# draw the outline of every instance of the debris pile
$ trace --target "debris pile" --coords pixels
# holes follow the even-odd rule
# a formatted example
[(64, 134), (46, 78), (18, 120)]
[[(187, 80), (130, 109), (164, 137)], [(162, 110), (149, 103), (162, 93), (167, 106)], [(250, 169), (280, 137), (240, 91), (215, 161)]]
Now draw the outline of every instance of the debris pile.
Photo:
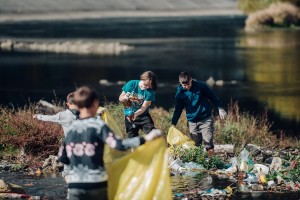
[[(174, 194), (174, 199), (196, 199), (200, 197), (203, 199), (225, 199), (236, 193), (250, 193), (254, 194), (275, 192), (276, 193), (300, 192), (300, 155), (289, 152), (285, 154), (272, 151), (269, 152), (261, 148), (251, 144), (249, 144), (237, 154), (226, 162), (221, 169), (209, 168), (198, 163), (184, 161), (177, 157), (175, 152), (171, 150), (169, 152), (169, 165), (172, 175), (194, 175), (191, 173), (205, 173), (219, 179), (228, 179), (229, 185), (224, 188), (215, 188), (213, 187), (207, 190), (203, 190), (201, 187), (193, 188), (187, 188), (187, 190), (183, 192)], [(176, 145), (186, 144), (182, 140), (187, 138), (181, 136), (176, 138), (173, 134), (172, 139), (167, 141), (171, 145), (175, 145), (172, 142), (176, 141)], [(187, 155), (196, 148), (189, 145), (189, 148), (184, 148)], [(268, 152), (269, 157), (266, 157), (264, 152)], [(205, 180), (208, 181), (212, 181), (212, 178)], [(258, 154), (262, 155), (264, 156), (258, 156)]]

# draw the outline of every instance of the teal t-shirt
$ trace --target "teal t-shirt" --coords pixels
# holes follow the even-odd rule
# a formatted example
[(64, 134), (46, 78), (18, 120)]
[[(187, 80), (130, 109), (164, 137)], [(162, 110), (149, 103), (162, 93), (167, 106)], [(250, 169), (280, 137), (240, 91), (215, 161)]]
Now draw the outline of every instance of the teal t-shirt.
[[(131, 80), (124, 85), (122, 89), (125, 93), (130, 93), (130, 96), (132, 100), (132, 108), (134, 111), (134, 112), (141, 108), (141, 107), (145, 100), (146, 101), (151, 101), (151, 102), (155, 101), (155, 93), (152, 89), (148, 89), (142, 90), (141, 89), (138, 84), (139, 84), (140, 80)], [(147, 113), (149, 112), (149, 108), (147, 108), (147, 110), (143, 113)]]

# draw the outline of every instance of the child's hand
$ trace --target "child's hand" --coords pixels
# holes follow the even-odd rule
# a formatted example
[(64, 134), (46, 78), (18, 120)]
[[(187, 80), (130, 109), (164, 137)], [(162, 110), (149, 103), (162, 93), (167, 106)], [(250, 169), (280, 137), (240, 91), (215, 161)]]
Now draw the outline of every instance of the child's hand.
[(33, 119), (37, 119), (37, 114), (35, 114), (34, 116), (33, 114)]
[(97, 114), (100, 115), (102, 115), (107, 109), (108, 108), (100, 107), (97, 109)]
[(130, 122), (134, 122), (135, 118), (134, 115), (129, 115), (131, 116), (126, 116), (126, 117)]

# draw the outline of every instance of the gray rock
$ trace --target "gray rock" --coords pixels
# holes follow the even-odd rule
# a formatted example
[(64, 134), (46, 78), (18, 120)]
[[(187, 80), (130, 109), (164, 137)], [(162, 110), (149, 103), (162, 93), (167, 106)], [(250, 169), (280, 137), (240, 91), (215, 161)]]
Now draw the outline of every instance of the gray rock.
[(11, 193), (26, 194), (25, 190), (20, 186), (14, 184), (6, 183), (4, 180), (0, 179), (0, 193)]
[(44, 162), (44, 163), (42, 167), (42, 171), (45, 172), (58, 172), (62, 167), (63, 169), (63, 164), (58, 161), (58, 157), (53, 155), (50, 155)]
[(248, 144), (247, 143), (246, 148), (252, 155), (255, 155), (261, 152), (261, 147), (258, 146), (253, 144)]

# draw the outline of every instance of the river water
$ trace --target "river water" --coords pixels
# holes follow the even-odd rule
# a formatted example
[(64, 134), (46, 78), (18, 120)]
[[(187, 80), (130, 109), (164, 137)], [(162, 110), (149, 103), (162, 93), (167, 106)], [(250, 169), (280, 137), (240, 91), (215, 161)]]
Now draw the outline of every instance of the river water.
[[(41, 199), (54, 200), (61, 200), (66, 199), (67, 193), (67, 188), (65, 183), (62, 177), (58, 174), (44, 174), (39, 176), (33, 175), (28, 175), (21, 173), (4, 172), (0, 172), (0, 179), (4, 179), (7, 183), (13, 183), (23, 187), (28, 195), (41, 197)], [(221, 179), (217, 177), (213, 176), (211, 183), (207, 181), (207, 174), (195, 173), (191, 176), (191, 174), (182, 176), (176, 175), (171, 177), (172, 191), (174, 195), (178, 195), (190, 190), (197, 188), (200, 190), (208, 190), (212, 188), (221, 190), (225, 188), (230, 185), (234, 188), (236, 185), (232, 182), (227, 179)], [(300, 192), (291, 192), (287, 193), (273, 192), (252, 192), (250, 193), (235, 193), (229, 198), (232, 200), (237, 200), (241, 199), (248, 200), (262, 200), (260, 199), (269, 200), (300, 200)], [(176, 197), (173, 199), (181, 199), (184, 197)]]
[(62, 53), (0, 50), (0, 78), (2, 83), (0, 87), (1, 96), (0, 104), (11, 106), (22, 105), (42, 99), (49, 101), (56, 98), (62, 99), (77, 86), (88, 84), (97, 87), (101, 95), (101, 100), (116, 102), (125, 80), (137, 79), (144, 70), (153, 70), (158, 76), (159, 84), (155, 105), (167, 109), (172, 108), (174, 104), (174, 95), (180, 71), (186, 70), (190, 71), (195, 79), (206, 80), (211, 76), (216, 80), (222, 80), (226, 83), (221, 87), (217, 85), (213, 88), (226, 107), (231, 100), (238, 101), (241, 109), (254, 114), (262, 113), (265, 107), (268, 107), (270, 120), (273, 124), (272, 130), (279, 132), (283, 129), (287, 134), (298, 135), (300, 131), (300, 110), (297, 106), (300, 102), (300, 69), (299, 65), (300, 33), (299, 29), (285, 30), (271, 30), (252, 34), (243, 32), (245, 16), (220, 16), (216, 17), (172, 17), (92, 19), (86, 20), (33, 21), (19, 22), (0, 22), (0, 39), (12, 39), (18, 41), (30, 41), (43, 43), (50, 42), (72, 42), (77, 41), (86, 42), (120, 42), (135, 48), (117, 55), (106, 56), (94, 55), (81, 55)]

